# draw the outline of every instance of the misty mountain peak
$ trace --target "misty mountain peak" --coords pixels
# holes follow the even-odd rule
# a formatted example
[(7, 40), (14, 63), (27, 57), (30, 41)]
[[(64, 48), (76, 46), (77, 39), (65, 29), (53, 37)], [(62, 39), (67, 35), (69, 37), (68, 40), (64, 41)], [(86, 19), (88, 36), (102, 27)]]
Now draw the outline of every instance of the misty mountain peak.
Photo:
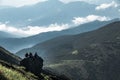
[(53, 4), (54, 3), (57, 4), (55, 3), (59, 4), (57, 3), (62, 4), (63, 4), (61, 1), (57, 0), (50, 0), (46, 1)]

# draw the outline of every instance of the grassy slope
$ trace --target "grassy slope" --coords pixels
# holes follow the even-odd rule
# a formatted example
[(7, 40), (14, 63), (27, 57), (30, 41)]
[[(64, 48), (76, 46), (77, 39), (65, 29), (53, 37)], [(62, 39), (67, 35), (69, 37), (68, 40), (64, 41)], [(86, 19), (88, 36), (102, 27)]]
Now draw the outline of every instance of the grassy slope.
[(24, 71), (24, 69), (25, 68), (14, 65), (12, 65), (6, 62), (0, 60), (0, 80), (38, 80), (38, 78), (36, 76), (29, 72)]
[[(76, 48), (73, 47), (73, 51), (72, 49), (67, 52), (65, 52), (64, 46), (60, 47), (61, 45), (54, 41), (54, 44), (58, 44), (58, 46), (56, 46), (53, 48), (57, 55), (60, 54), (66, 54), (68, 55), (59, 56), (55, 56), (57, 57), (56, 60), (61, 60), (63, 61), (55, 64), (50, 65), (46, 66), (53, 69), (50, 70), (54, 70), (66, 75), (67, 76), (73, 80), (109, 80), (120, 80), (120, 72), (119, 74), (120, 67), (119, 62), (120, 64), (120, 58), (119, 60), (120, 54), (120, 22), (116, 22), (116, 23), (111, 24), (107, 26), (96, 31), (91, 32), (83, 34), (83, 36), (81, 36), (77, 35), (77, 39), (74, 39), (73, 42), (68, 39), (68, 41), (62, 40), (61, 42), (65, 41), (65, 44), (67, 41), (69, 45), (70, 44), (72, 45), (70, 46), (75, 46)], [(68, 42), (69, 40), (71, 42)], [(47, 44), (46, 46), (48, 47)]]
[[(16, 71), (5, 67), (1, 65), (0, 66), (0, 72), (2, 75), (3, 76), (8, 80), (29, 80), (27, 78), (23, 76), (24, 75)], [(3, 79), (2, 78), (2, 80), (3, 80)]]
[(60, 80), (69, 80), (67, 79), (63, 79), (67, 77), (56, 75), (55, 75), (51, 72), (43, 70), (43, 71), (38, 77), (33, 74), (29, 72), (26, 72), (24, 67), (19, 66), (18, 64), (20, 60), (20, 58), (11, 53), (2, 47), (0, 47), (0, 80), (57, 80), (55, 79)]
[(24, 67), (13, 65), (9, 63), (5, 62), (1, 60), (0, 61), (0, 80), (71, 80), (69, 79), (65, 76), (63, 75), (59, 75), (55, 74), (52, 72), (47, 70), (43, 70), (43, 71), (40, 75), (39, 77), (38, 77), (33, 74), (29, 72), (26, 72)]
[(4, 48), (0, 46), (0, 60), (2, 60), (8, 62), (12, 64), (17, 64), (18, 66), (20, 59), (21, 61), (21, 58), (11, 53)]
[(20, 60), (20, 58), (11, 53), (2, 47), (0, 47), (0, 80), (38, 80), (38, 78), (31, 73), (30, 72), (26, 72), (23, 67), (18, 66), (15, 64), (18, 64)]

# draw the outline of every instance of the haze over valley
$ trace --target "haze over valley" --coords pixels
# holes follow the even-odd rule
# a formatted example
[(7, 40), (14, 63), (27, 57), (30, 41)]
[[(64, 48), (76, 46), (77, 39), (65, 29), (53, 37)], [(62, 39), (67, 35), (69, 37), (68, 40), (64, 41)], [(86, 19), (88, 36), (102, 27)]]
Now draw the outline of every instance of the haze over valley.
[[(98, 0), (94, 1), (90, 0), (24, 0), (20, 1), (14, 0), (0, 0), (0, 68), (5, 69), (9, 68), (15, 70), (21, 75), (25, 74), (22, 78), (27, 78), (24, 80), (29, 80), (28, 76), (33, 80), (40, 80), (43, 78), (45, 78), (41, 80), (69, 80), (120, 80), (120, 64), (119, 66), (120, 60), (120, 0)], [(45, 62), (41, 63), (44, 69), (40, 68), (42, 70), (39, 76), (36, 77), (29, 74), (27, 72), (24, 68), (30, 69), (32, 75), (36, 75), (33, 68), (40, 64), (40, 59), (38, 62), (36, 57), (40, 56)], [(20, 62), (25, 59), (31, 62), (31, 64), (26, 65), (28, 67), (21, 68)], [(27, 53), (31, 53), (35, 54), (35, 58), (34, 58), (29, 55), (29, 58)], [(4, 73), (1, 77), (7, 78)], [(35, 61), (30, 61), (31, 57)]]

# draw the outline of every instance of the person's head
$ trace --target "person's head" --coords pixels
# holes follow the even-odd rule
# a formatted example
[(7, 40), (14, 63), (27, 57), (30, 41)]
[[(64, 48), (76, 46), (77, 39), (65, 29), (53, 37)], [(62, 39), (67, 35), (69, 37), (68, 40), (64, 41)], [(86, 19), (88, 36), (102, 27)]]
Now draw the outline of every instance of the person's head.
[(38, 55), (36, 51), (34, 57), (37, 57)]
[(30, 52), (29, 55), (30, 57), (34, 55)]
[(29, 56), (27, 52), (25, 55), (26, 58)]

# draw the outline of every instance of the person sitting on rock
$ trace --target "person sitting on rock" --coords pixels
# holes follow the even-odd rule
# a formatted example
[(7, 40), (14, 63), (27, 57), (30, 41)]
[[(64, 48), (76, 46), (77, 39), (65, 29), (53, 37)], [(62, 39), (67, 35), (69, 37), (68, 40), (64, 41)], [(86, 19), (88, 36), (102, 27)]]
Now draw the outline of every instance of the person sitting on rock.
[(24, 55), (28, 58), (24, 58), (24, 59), (20, 61), (20, 65), (25, 67), (26, 71), (29, 71), (35, 74), (36, 75), (40, 75), (40, 74), (42, 71), (43, 64), (43, 60), (40, 56), (39, 57), (37, 53), (35, 53), (34, 57), (31, 52), (29, 55), (27, 54)]
[(39, 61), (43, 62), (43, 60), (39, 55), (38, 57), (37, 51), (34, 56), (34, 58), (38, 59)]
[(29, 54), (27, 52), (25, 55), (25, 58), (28, 58), (29, 56)]
[(33, 58), (33, 55), (30, 51), (29, 56), (31, 58)]
[(37, 51), (34, 55), (35, 58), (39, 57), (38, 56)]
[[(42, 71), (43, 64), (43, 60), (39, 55), (38, 57), (37, 51), (34, 56), (34, 66), (36, 66), (36, 72), (35, 70), (36, 74), (40, 74), (38, 73)], [(40, 70), (40, 68), (41, 68), (41, 69)]]

